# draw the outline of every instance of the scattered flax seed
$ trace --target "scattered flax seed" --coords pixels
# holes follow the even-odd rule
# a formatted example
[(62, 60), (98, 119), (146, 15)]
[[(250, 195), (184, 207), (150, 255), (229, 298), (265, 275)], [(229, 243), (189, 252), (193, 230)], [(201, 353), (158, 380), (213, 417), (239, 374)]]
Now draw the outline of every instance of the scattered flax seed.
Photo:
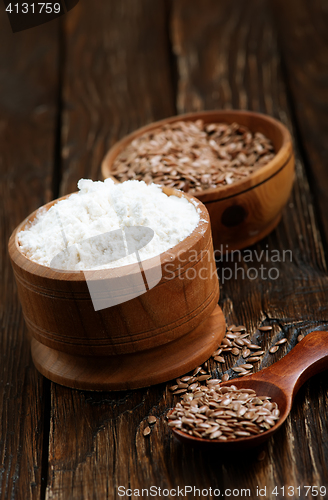
[(238, 325), (240, 326), (233, 326), (231, 329), (231, 331), (235, 332), (239, 332), (246, 331), (246, 327), (242, 325)]
[(246, 344), (244, 344), (244, 340), (242, 339), (236, 339), (235, 342), (236, 347), (242, 347)]
[(217, 349), (217, 350), (213, 352), (212, 357), (220, 355), (222, 352), (222, 348), (221, 348)]
[(157, 420), (155, 416), (149, 416), (148, 419), (148, 423), (152, 425), (153, 424), (155, 424)]
[(151, 431), (151, 430), (149, 426), (148, 426), (144, 429), (143, 434), (145, 436), (146, 436), (150, 435)]
[(253, 357), (249, 357), (247, 360), (248, 362), (253, 363), (260, 361), (261, 357), (260, 359), (260, 356), (251, 356)]
[(219, 379), (209, 379), (208, 381), (207, 379), (207, 384), (208, 386), (217, 385), (221, 383), (221, 380)]
[(234, 367), (233, 370), (234, 371), (237, 373), (245, 373), (246, 370), (240, 366), (236, 367)]
[(260, 350), (261, 348), (260, 346), (253, 344), (249, 344), (248, 347), (249, 349), (254, 350)]
[(282, 338), (281, 340), (277, 341), (275, 345), (281, 345), (287, 342), (288, 341), (287, 338)]
[(229, 376), (226, 372), (224, 375), (223, 373), (222, 380), (224, 382), (229, 380)]
[(240, 354), (240, 350), (238, 348), (234, 347), (233, 349), (232, 347), (231, 353), (236, 356), (238, 356)]
[(187, 392), (187, 388), (183, 388), (185, 389), (180, 389), (173, 392), (173, 394), (181, 394)]
[(169, 390), (172, 391), (172, 392), (177, 390), (179, 386), (178, 385), (174, 385), (170, 387)]
[(274, 346), (269, 349), (269, 353), (273, 354), (278, 351), (279, 347), (279, 345), (276, 345)]
[(249, 357), (251, 353), (250, 349), (246, 348), (245, 347), (242, 351), (242, 357), (245, 358)]
[(304, 339), (304, 334), (300, 334), (299, 336), (298, 334), (297, 341), (300, 342)]
[(273, 327), (271, 326), (261, 326), (263, 327), (259, 327), (258, 330), (266, 332), (267, 331), (271, 331)]
[(243, 364), (239, 365), (241, 367), (248, 370), (252, 370), (253, 369), (253, 365), (251, 364), (245, 363), (247, 364)]
[(214, 360), (220, 363), (225, 363), (225, 358), (221, 356), (216, 356), (215, 355)]

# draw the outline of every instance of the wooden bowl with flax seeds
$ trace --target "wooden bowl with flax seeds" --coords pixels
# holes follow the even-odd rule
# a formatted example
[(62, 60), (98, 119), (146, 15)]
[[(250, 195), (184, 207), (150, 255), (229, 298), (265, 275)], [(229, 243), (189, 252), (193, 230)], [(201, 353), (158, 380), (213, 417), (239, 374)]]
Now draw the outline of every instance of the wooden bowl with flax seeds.
[(109, 150), (102, 163), (102, 174), (104, 178), (110, 177), (119, 182), (129, 179), (143, 180), (147, 183), (154, 183), (188, 192), (204, 203), (210, 215), (214, 248), (223, 251), (227, 250), (242, 249), (255, 243), (270, 233), (280, 221), (282, 211), (290, 195), (294, 178), (295, 164), (291, 136), (286, 127), (279, 121), (267, 115), (247, 111), (229, 110), (190, 113), (172, 117), (149, 124), (124, 137)]

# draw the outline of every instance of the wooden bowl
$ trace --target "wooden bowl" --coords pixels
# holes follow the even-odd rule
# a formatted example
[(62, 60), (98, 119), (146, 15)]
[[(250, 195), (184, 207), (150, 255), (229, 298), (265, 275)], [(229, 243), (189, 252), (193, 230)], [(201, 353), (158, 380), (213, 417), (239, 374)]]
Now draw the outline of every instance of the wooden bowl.
[(152, 123), (139, 129), (122, 139), (109, 150), (102, 163), (102, 174), (104, 178), (111, 177), (111, 168), (116, 158), (135, 138), (160, 126), (182, 120), (196, 121), (201, 118), (206, 123), (225, 122), (229, 124), (235, 122), (248, 127), (252, 132), (260, 132), (267, 136), (273, 143), (276, 153), (274, 158), (264, 166), (243, 180), (222, 187), (200, 191), (193, 195), (205, 204), (210, 215), (214, 248), (222, 251), (245, 248), (257, 242), (270, 233), (280, 221), (282, 210), (290, 195), (294, 178), (295, 164), (291, 137), (289, 131), (282, 123), (267, 115), (246, 111), (228, 110), (191, 113), (172, 117)]
[[(200, 208), (200, 222), (190, 236), (157, 258), (142, 262), (144, 269), (152, 270), (159, 260), (162, 276), (158, 284), (141, 295), (129, 300), (129, 288), (123, 278), (134, 273), (137, 266), (130, 265), (117, 268), (85, 272), (79, 271), (70, 272), (55, 270), (32, 261), (21, 252), (17, 234), (36, 217), (36, 210), (15, 229), (9, 240), (9, 251), (25, 321), (32, 339), (32, 358), (38, 370), (53, 381), (75, 388), (95, 390), (116, 390), (136, 388), (166, 381), (188, 372), (206, 360), (219, 344), (225, 333), (224, 317), (218, 306), (219, 291), (208, 212), (198, 200), (173, 189), (162, 189), (168, 195), (184, 196)], [(112, 291), (123, 296), (125, 302), (95, 311), (84, 273), (92, 273), (92, 277)], [(41, 208), (47, 210), (59, 200), (55, 200)]]

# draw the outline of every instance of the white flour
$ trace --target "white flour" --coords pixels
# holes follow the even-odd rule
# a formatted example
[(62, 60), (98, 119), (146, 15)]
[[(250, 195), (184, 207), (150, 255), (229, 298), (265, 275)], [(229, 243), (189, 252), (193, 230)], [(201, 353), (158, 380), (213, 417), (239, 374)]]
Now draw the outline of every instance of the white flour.
[[(121, 184), (115, 184), (110, 178), (103, 182), (81, 179), (78, 183), (79, 192), (57, 203), (47, 211), (40, 210), (33, 224), (18, 234), (21, 251), (30, 259), (42, 265), (50, 266), (52, 259), (67, 248), (71, 251), (63, 253), (57, 260), (60, 264), (60, 268), (70, 270), (85, 270), (99, 268), (109, 268), (123, 266), (137, 261), (134, 253), (113, 261), (122, 249), (121, 241), (117, 236), (120, 232), (99, 236), (112, 231), (133, 226), (144, 226), (150, 228), (155, 232), (150, 242), (139, 250), (140, 259), (145, 260), (165, 252), (190, 235), (199, 223), (199, 210), (184, 198), (165, 195), (157, 184), (147, 185), (142, 181), (127, 181)], [(135, 240), (137, 248), (141, 248), (144, 235), (137, 233)], [(123, 255), (127, 255), (125, 249)]]

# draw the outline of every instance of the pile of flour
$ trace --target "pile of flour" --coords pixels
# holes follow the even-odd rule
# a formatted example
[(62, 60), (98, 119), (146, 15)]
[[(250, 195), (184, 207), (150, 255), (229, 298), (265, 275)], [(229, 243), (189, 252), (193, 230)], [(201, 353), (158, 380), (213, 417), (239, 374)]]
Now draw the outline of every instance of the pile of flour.
[[(108, 263), (115, 255), (115, 236), (118, 231), (110, 236), (109, 232), (133, 226), (144, 226), (154, 230), (154, 237), (139, 252), (140, 259), (145, 260), (156, 256), (168, 250), (191, 234), (200, 221), (199, 209), (184, 198), (164, 194), (159, 186), (153, 184), (147, 185), (142, 181), (131, 180), (118, 185), (108, 178), (104, 182), (81, 179), (78, 183), (79, 192), (57, 203), (47, 211), (41, 209), (32, 224), (17, 235), (21, 251), (30, 259), (44, 266), (50, 266), (52, 260), (61, 252), (65, 257), (60, 268), (70, 270), (87, 270), (101, 268), (111, 268), (126, 265), (137, 261), (135, 253)], [(97, 237), (106, 233), (108, 238)], [(65, 253), (65, 249), (74, 250)], [(140, 234), (140, 240), (144, 235)]]

